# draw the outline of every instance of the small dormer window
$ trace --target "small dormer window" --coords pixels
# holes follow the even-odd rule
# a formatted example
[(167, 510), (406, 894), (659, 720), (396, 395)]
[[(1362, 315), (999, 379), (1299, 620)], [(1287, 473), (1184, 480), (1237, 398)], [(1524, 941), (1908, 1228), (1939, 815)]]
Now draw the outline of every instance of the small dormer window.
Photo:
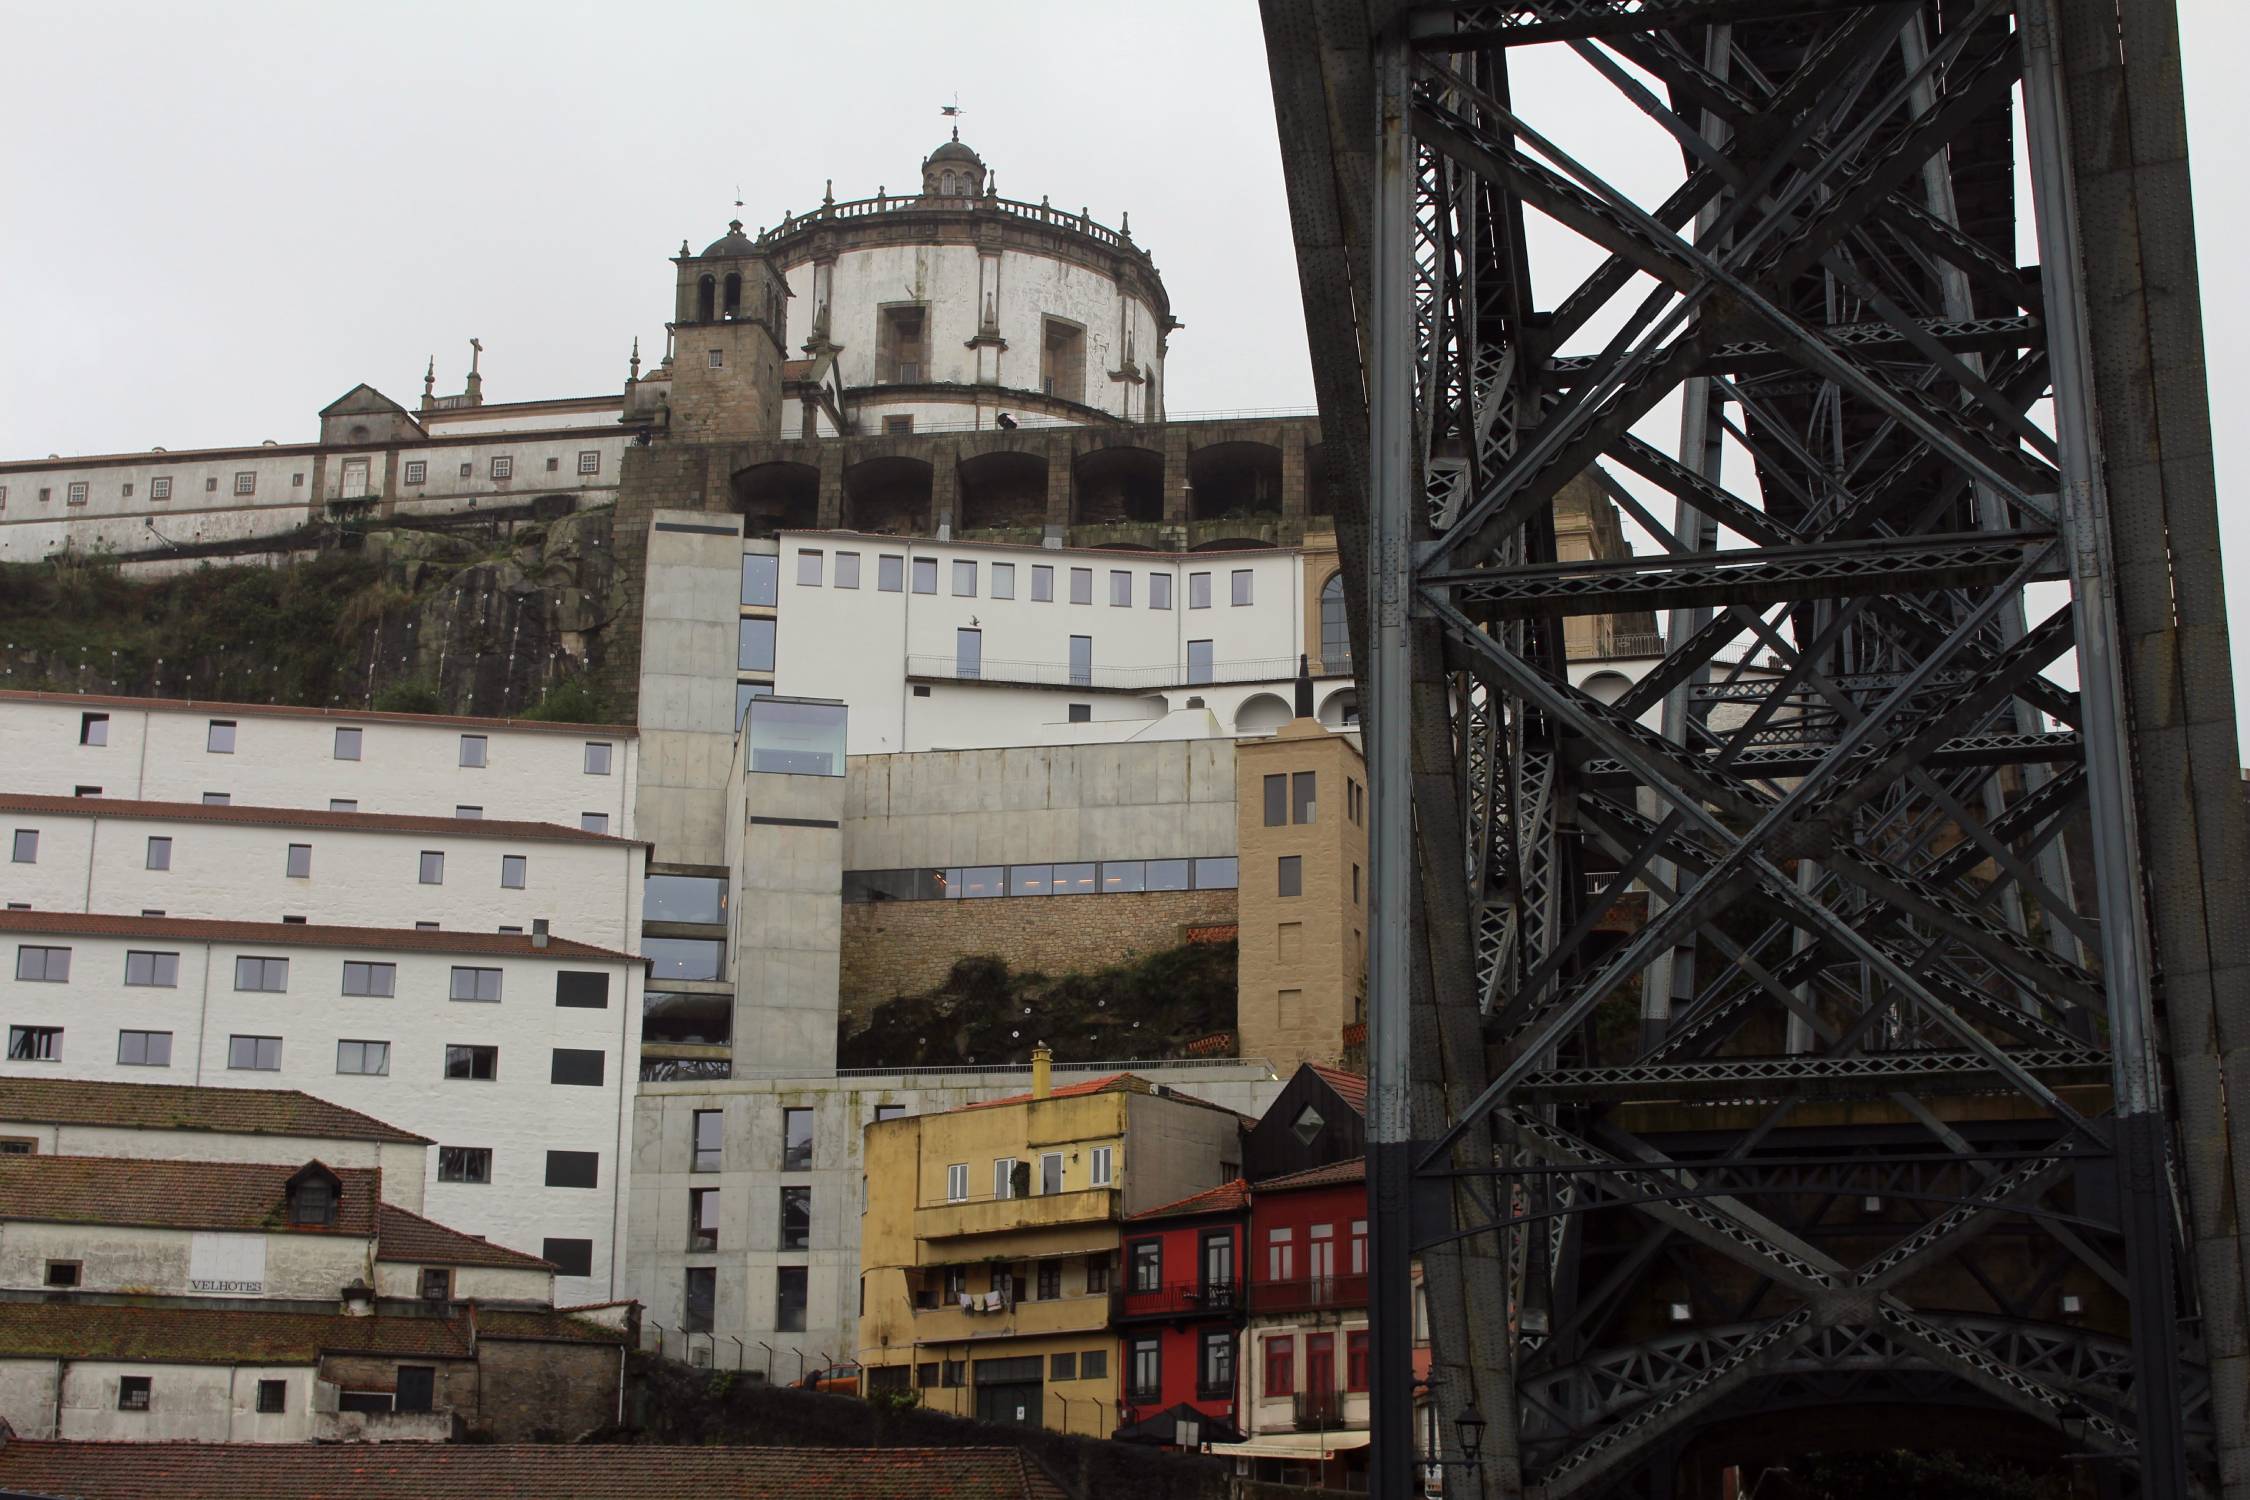
[(290, 1182), (287, 1191), (288, 1221), (294, 1227), (334, 1228), (337, 1220), (338, 1183), (315, 1165)]

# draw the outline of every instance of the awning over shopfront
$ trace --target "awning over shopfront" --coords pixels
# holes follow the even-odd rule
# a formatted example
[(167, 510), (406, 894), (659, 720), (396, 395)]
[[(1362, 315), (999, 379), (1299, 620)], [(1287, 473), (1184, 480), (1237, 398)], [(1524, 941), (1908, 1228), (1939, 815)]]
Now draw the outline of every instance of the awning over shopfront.
[(1212, 1443), (1209, 1450), (1215, 1455), (1256, 1457), (1318, 1461), (1327, 1455), (1367, 1446), (1372, 1439), (1367, 1431), (1331, 1431), (1308, 1433), (1280, 1433), (1259, 1435), (1238, 1443)]

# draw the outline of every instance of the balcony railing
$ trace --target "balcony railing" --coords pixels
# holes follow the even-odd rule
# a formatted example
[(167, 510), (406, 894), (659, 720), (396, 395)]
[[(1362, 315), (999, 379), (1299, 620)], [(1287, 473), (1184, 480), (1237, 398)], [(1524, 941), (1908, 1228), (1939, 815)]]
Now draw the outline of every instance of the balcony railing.
[(1093, 221), (1085, 212), (1071, 213), (1043, 202), (1038, 204), (977, 194), (945, 195), (881, 194), (876, 197), (842, 201), (827, 201), (805, 214), (785, 213), (781, 223), (762, 231), (763, 240), (770, 240), (808, 228), (822, 221), (849, 220), (935, 209), (995, 214), (1074, 232), (1116, 250), (1139, 251), (1128, 234)]
[(1333, 1430), (1347, 1425), (1345, 1393), (1335, 1390), (1300, 1390), (1293, 1396), (1293, 1420), (1298, 1431), (1314, 1431)]
[(1299, 661), (1295, 656), (1218, 661), (1207, 671), (1192, 671), (1180, 663), (1135, 667), (1107, 666), (1078, 666), (1071, 663), (985, 659), (968, 663), (946, 654), (909, 654), (906, 673), (913, 678), (1012, 685), (1130, 691), (1291, 680), (1296, 676)]
[(1146, 1289), (1125, 1289), (1115, 1294), (1115, 1316), (1122, 1320), (1153, 1318), (1230, 1315), (1243, 1307), (1243, 1287), (1231, 1282), (1210, 1283), (1182, 1282)]
[(1368, 1299), (1368, 1278), (1364, 1273), (1288, 1280), (1254, 1282), (1250, 1288), (1249, 1310), (1258, 1314), (1313, 1310), (1365, 1307)]

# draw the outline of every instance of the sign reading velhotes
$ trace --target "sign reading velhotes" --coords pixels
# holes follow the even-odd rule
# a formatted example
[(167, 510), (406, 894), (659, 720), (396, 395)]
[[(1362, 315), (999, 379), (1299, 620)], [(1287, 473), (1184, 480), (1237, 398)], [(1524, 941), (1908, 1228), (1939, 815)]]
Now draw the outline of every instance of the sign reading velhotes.
[(265, 1290), (266, 1239), (261, 1234), (196, 1233), (191, 1237), (188, 1291), (196, 1293), (227, 1295), (262, 1295)]

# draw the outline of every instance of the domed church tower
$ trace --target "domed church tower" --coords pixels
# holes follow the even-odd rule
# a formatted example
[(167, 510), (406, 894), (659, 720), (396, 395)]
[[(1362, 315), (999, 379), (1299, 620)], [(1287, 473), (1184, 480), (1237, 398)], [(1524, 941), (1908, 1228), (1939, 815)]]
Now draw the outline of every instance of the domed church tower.
[[(832, 364), (844, 419), (858, 434), (991, 429), (1004, 411), (1016, 425), (1103, 425), (1161, 420), (1165, 344), (1177, 324), (1152, 258), (1131, 239), (1128, 219), (1110, 229), (1086, 211), (1000, 197), (992, 169), (956, 132), (919, 163), (920, 192), (836, 201), (831, 193), (810, 215), (790, 215), (755, 242), (789, 283), (789, 344)], [(782, 430), (834, 436), (837, 423), (826, 408), (807, 414), (792, 395)]]
[(780, 420), (784, 329), (789, 292), (786, 282), (737, 220), (699, 255), (691, 255), (685, 242), (677, 258), (676, 310), (671, 328), (674, 349), (670, 372), (670, 431), (674, 436), (697, 440), (756, 438), (776, 434)]

